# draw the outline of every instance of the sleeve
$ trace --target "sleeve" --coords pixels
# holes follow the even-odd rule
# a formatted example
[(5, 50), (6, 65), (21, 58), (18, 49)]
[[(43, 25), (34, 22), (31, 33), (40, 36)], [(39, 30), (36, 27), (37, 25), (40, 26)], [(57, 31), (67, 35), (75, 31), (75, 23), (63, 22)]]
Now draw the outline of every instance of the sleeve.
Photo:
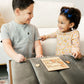
[(34, 34), (35, 41), (40, 39), (40, 36), (37, 28), (35, 26), (34, 31), (35, 29)]
[(79, 32), (77, 30), (73, 32), (72, 39), (72, 51), (80, 51), (80, 39), (79, 41), (80, 37)]
[(8, 27), (7, 29), (6, 25), (2, 25), (1, 30), (1, 40), (5, 39), (9, 39), (10, 37), (9, 36)]

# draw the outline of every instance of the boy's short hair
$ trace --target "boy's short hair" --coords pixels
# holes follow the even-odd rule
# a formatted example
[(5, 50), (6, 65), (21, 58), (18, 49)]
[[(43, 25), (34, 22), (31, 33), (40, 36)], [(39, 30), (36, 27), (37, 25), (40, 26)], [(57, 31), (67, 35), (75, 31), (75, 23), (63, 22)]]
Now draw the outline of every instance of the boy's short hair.
[(12, 3), (13, 10), (15, 10), (17, 8), (21, 9), (19, 10), (24, 10), (25, 9), (29, 6), (35, 2), (32, 0), (13, 0)]
[(78, 27), (79, 22), (80, 24), (81, 14), (81, 13), (79, 9), (71, 7), (62, 7), (60, 11), (60, 15), (64, 15), (70, 22), (70, 23), (74, 22), (75, 24), (73, 28), (73, 29), (77, 29)]

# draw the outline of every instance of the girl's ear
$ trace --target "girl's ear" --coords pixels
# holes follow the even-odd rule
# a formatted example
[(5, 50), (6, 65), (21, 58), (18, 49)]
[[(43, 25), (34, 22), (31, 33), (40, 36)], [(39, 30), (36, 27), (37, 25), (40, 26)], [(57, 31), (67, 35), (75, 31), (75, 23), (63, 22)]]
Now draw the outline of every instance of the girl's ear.
[(15, 15), (19, 16), (18, 15), (20, 14), (20, 10), (21, 9), (17, 8), (15, 10)]
[(75, 24), (73, 21), (71, 24), (70, 22), (69, 28), (73, 28), (73, 27)]

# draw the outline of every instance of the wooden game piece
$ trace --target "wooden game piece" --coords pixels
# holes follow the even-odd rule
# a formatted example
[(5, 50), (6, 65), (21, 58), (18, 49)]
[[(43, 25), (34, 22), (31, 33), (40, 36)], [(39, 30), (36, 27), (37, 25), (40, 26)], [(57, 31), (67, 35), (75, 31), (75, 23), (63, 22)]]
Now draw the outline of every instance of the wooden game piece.
[(64, 61), (69, 64), (71, 62), (69, 61)]
[(41, 64), (36, 64), (36, 67), (39, 67), (40, 65)]

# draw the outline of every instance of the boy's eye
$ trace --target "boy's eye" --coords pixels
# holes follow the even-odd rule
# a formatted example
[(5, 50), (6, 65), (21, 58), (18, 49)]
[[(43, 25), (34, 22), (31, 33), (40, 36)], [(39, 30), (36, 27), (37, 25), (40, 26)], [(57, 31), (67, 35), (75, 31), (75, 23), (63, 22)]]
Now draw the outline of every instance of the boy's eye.
[(31, 12), (26, 13), (30, 15), (33, 13)]
[(31, 15), (31, 13), (29, 13), (27, 14)]

